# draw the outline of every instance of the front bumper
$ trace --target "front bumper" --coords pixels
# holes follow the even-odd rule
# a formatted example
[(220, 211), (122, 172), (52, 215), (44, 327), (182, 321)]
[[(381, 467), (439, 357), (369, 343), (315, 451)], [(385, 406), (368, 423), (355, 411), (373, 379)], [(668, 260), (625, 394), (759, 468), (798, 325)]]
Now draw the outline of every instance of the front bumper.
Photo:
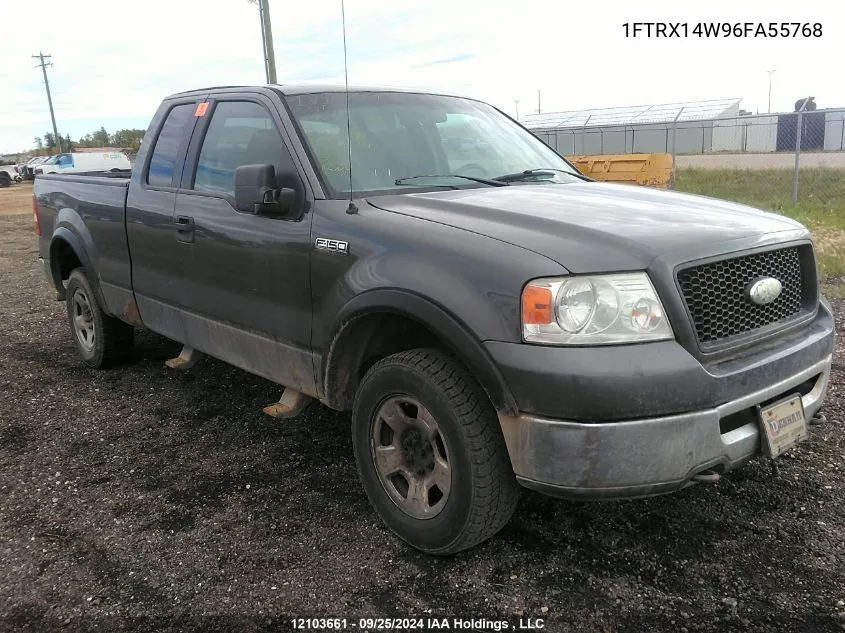
[[(694, 476), (708, 470), (724, 473), (761, 453), (756, 407), (795, 393), (800, 393), (808, 420), (820, 409), (827, 390), (834, 344), (832, 313), (822, 303), (817, 318), (801, 332), (766, 345), (754, 355), (705, 368), (675, 343), (630, 346), (571, 350), (537, 347), (537, 362), (544, 363), (559, 350), (564, 360), (542, 372), (538, 364), (530, 372), (526, 364), (532, 346), (519, 346), (529, 354), (519, 357), (519, 363), (500, 365), (506, 378), (520, 376), (519, 382), (508, 380), (521, 411), (516, 417), (500, 413), (500, 421), (515, 475), (524, 486), (557, 496), (613, 498), (645, 496), (672, 492), (689, 484)], [(514, 357), (513, 349), (487, 344), (497, 361)], [(553, 390), (541, 395), (537, 382)], [(567, 362), (575, 359), (583, 361), (575, 366)], [(542, 378), (526, 380), (531, 374)]]
[[(801, 397), (808, 419), (818, 411), (826, 394), (830, 374), (831, 356), (791, 377), (767, 388), (711, 409), (670, 416), (600, 424), (557, 420), (525, 415), (517, 417), (499, 416), (515, 473), (524, 486), (557, 496), (574, 497), (631, 497), (661, 494), (680, 489), (692, 481), (692, 477), (704, 471), (727, 472), (760, 453), (759, 427), (754, 413), (756, 405), (794, 393), (798, 386), (813, 380), (810, 391)], [(745, 424), (722, 433), (721, 422), (733, 415)]]

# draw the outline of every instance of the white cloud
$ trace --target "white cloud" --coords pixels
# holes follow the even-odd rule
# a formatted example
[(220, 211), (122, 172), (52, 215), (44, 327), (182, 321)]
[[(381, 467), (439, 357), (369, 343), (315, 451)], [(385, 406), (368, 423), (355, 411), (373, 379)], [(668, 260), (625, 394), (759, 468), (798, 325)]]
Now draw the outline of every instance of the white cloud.
[[(812, 93), (821, 107), (845, 106), (845, 87), (834, 70), (845, 49), (836, 3), (807, 3), (783, 8), (761, 0), (740, 3), (716, 0), (703, 4), (656, 0), (647, 4), (613, 0), (598, 3), (525, 0), (518, 2), (467, 0), (433, 0), (398, 3), (393, 0), (350, 0), (346, 3), (350, 82), (430, 87), (472, 94), (512, 112), (517, 98), (522, 114), (536, 108), (536, 89), (542, 89), (543, 111), (739, 96), (748, 109), (766, 109), (768, 69), (775, 68), (773, 99), (775, 109), (788, 110), (798, 97)], [(40, 49), (53, 55), (54, 67), (49, 69), (59, 131), (77, 137), (102, 123), (143, 125), (165, 94), (207, 85), (264, 83), (258, 8), (244, 0), (150, 0), (116, 3), (109, 0), (38, 0), (36, 11), (24, 4), (0, 25), (0, 151), (16, 151), (30, 146), (35, 135), (51, 129), (43, 84), (31, 56)], [(340, 0), (313, 0), (303, 3), (270, 0), (279, 81), (343, 81), (343, 57)], [(625, 39), (622, 24), (626, 22), (779, 22), (783, 20), (822, 23), (825, 35), (819, 39)]]

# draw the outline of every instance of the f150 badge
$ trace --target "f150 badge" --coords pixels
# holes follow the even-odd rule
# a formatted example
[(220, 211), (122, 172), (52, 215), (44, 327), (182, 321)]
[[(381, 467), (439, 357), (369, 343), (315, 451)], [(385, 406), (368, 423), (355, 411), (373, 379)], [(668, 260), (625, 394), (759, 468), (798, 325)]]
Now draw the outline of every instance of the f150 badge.
[(349, 246), (348, 242), (339, 240), (324, 238), (316, 238), (315, 243), (315, 248), (318, 250), (325, 251), (342, 255), (348, 255), (349, 251)]
[(764, 277), (752, 283), (748, 289), (748, 297), (755, 305), (765, 305), (773, 302), (781, 294), (782, 288), (782, 284), (778, 279), (770, 277)]

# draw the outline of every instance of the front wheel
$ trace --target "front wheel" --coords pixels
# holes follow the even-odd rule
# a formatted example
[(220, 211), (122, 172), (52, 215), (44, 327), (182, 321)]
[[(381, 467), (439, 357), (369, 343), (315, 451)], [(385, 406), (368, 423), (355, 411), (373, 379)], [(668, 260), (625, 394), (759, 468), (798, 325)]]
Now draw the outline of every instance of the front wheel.
[(519, 488), (512, 471), (496, 414), (481, 388), (464, 366), (452, 356), (435, 349), (418, 349), (396, 354), (379, 361), (367, 372), (357, 392), (353, 409), (353, 443), (360, 477), (371, 503), (389, 528), (414, 547), (432, 554), (451, 554), (472, 547), (496, 534), (510, 519), (518, 500)]
[(72, 271), (68, 279), (66, 298), (68, 317), (76, 349), (86, 365), (93, 368), (103, 368), (124, 358), (132, 348), (134, 336), (134, 327), (104, 313), (98, 303), (91, 284), (81, 268)]

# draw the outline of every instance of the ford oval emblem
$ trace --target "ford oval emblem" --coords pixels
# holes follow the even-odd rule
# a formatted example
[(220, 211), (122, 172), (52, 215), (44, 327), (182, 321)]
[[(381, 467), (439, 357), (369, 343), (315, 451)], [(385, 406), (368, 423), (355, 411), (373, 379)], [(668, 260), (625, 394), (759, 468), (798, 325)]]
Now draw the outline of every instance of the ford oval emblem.
[(782, 291), (782, 284), (778, 279), (770, 277), (764, 277), (753, 282), (748, 289), (748, 296), (751, 302), (757, 305), (765, 305), (774, 302)]

